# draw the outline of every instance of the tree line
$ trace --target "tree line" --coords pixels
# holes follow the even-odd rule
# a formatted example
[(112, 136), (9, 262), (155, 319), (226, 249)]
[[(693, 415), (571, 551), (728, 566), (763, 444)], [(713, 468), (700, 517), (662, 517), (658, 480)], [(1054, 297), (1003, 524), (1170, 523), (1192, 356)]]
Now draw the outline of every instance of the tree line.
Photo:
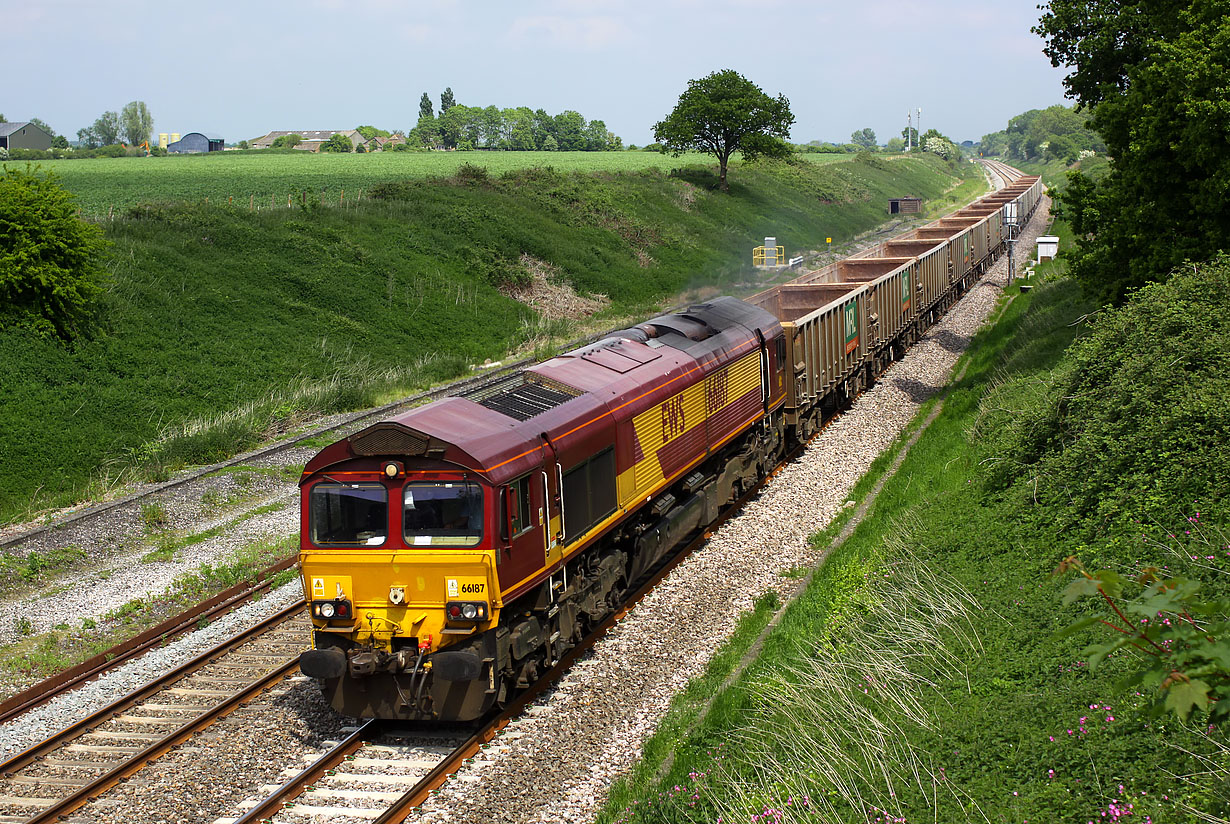
[(552, 116), (542, 109), (532, 110), (525, 106), (501, 109), (495, 106), (473, 107), (457, 103), (450, 86), (441, 93), (438, 114), (429, 93), (423, 91), (419, 103), (419, 115), (415, 126), (405, 134), (408, 148), (441, 149), (478, 149), (524, 151), (615, 151), (623, 149), (622, 139), (609, 130), (603, 120), (588, 120), (578, 112), (570, 110)]
[(1106, 154), (1106, 143), (1099, 134), (1088, 126), (1088, 114), (1062, 105), (1055, 105), (1044, 109), (1036, 109), (1025, 112), (1011, 119), (1006, 129), (983, 136), (979, 144), (980, 151), (987, 156), (998, 156), (1010, 160), (1061, 160), (1068, 163), (1075, 162), (1083, 153)]

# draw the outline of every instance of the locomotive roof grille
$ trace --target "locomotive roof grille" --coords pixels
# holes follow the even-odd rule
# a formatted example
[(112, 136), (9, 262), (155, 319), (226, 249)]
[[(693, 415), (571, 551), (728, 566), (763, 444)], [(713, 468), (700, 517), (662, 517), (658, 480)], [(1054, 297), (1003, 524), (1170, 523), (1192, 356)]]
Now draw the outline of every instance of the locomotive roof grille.
[(523, 422), (560, 405), (580, 395), (580, 391), (572, 387), (536, 374), (531, 381), (529, 373), (521, 372), (509, 378), (462, 395), (487, 408)]
[(420, 455), (426, 453), (430, 439), (415, 432), (399, 427), (375, 426), (349, 437), (352, 449), (356, 455), (374, 456), (395, 454), (402, 455)]

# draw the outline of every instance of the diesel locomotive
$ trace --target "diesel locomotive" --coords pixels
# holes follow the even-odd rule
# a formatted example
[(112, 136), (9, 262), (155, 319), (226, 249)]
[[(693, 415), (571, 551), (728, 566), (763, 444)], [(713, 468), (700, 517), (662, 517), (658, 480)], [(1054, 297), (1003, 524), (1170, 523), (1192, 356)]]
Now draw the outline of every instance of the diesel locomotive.
[(313, 627), (313, 649), (301, 654), (301, 670), (320, 681), (332, 707), (345, 715), (421, 721), (477, 719), (531, 683), (620, 604), (628, 588), (775, 466), (790, 444), (803, 440), (834, 410), (873, 380), (983, 272), (1004, 246), (1009, 212), (1027, 221), (1042, 193), (1039, 179), (1021, 176), (1014, 184), (944, 219), (744, 301), (724, 296), (624, 329), (472, 392), (431, 403), (370, 426), (323, 449), (307, 463), (301, 478), (301, 573)]

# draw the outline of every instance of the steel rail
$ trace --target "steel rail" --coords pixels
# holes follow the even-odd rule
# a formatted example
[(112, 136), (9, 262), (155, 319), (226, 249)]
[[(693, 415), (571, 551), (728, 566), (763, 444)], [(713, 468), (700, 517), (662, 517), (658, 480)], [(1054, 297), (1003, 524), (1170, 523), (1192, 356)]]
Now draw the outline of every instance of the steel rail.
[[(0, 763), (0, 777), (7, 778), (64, 744), (90, 731), (113, 716), (155, 694), (176, 681), (209, 664), (278, 624), (290, 619), (305, 609), (305, 603), (300, 601), (283, 609), (254, 626), (239, 633), (143, 686), (135, 690), (23, 751)], [(290, 662), (297, 666), (297, 658)]]
[(208, 623), (249, 600), (254, 596), (271, 588), (273, 575), (297, 565), (297, 557), (292, 557), (271, 566), (259, 573), (256, 585), (241, 583), (222, 592), (212, 598), (153, 627), (67, 670), (41, 681), (0, 703), (0, 724), (96, 678), (153, 648), (200, 627), (202, 622)]
[(188, 723), (124, 761), (70, 795), (27, 820), (24, 824), (45, 824), (56, 821), (103, 794), (118, 783), (143, 769), (156, 759), (235, 710), (289, 675), (298, 670), (298, 659), (291, 659), (261, 676), (242, 690), (198, 716)]
[(363, 745), (381, 732), (388, 724), (380, 719), (370, 719), (298, 774), (287, 780), (266, 798), (235, 819), (231, 824), (252, 824), (259, 821), (266, 821), (303, 792), (315, 782), (342, 763), (350, 756), (362, 749)]

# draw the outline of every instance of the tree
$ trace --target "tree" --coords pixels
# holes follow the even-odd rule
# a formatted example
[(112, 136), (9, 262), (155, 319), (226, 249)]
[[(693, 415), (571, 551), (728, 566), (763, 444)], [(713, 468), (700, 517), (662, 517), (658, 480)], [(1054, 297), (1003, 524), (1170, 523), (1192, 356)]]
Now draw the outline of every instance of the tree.
[(533, 133), (531, 117), (516, 117), (510, 130), (509, 143), (509, 149), (516, 151), (532, 151), (536, 149)]
[(53, 138), (57, 135), (56, 131), (48, 124), (39, 118), (35, 117), (30, 119), (29, 123), (40, 128)]
[(913, 127), (907, 127), (902, 130), (901, 135), (902, 139), (911, 147), (919, 145), (919, 135), (917, 129)]
[(875, 132), (870, 128), (863, 128), (852, 133), (850, 142), (865, 149), (871, 150), (877, 148), (877, 140)]
[(347, 153), (353, 151), (354, 145), (349, 137), (341, 133), (335, 133), (327, 140), (323, 142), (320, 148), (320, 152)]
[(553, 135), (547, 135), (543, 142), (541, 149), (544, 151), (558, 151), (559, 147), (558, 143)]
[(905, 147), (905, 141), (900, 137), (892, 137), (886, 144), (885, 149), (887, 152), (896, 153), (902, 152)]
[(589, 151), (605, 151), (609, 148), (608, 137), (609, 133), (603, 120), (594, 120), (589, 122), (585, 130), (585, 148)]
[(532, 115), (532, 128), (536, 147), (540, 150), (545, 150), (545, 141), (547, 137), (555, 135), (555, 121), (546, 111), (540, 108), (534, 111)]
[(62, 135), (56, 135), (53, 137), (52, 146), (54, 148), (69, 148), (68, 140)]
[(77, 135), (78, 142), (86, 148), (91, 149), (97, 148), (100, 144), (97, 134), (91, 126), (78, 130)]
[(280, 135), (272, 141), (271, 148), (277, 149), (280, 148), (294, 148), (302, 142), (302, 137), (298, 134)]
[(61, 187), (51, 171), (41, 175), (38, 170), (5, 168), (0, 173), (0, 325), (30, 326), (36, 333), (70, 340), (85, 331), (93, 301), (99, 292), (104, 273), (98, 260), (106, 244), (101, 227), (79, 220), (73, 196)]
[(446, 87), (440, 98), (440, 115), (442, 116), (450, 109), (456, 105), (454, 94), (450, 87)]
[(246, 150), (250, 148), (250, 144), (248, 140), (244, 139), (239, 141), (238, 146), (239, 150)]
[(421, 95), (419, 107), (419, 119), (428, 118), (435, 118), (432, 100), (425, 90)]
[(1230, 179), (1230, 96), (1225, 79), (1230, 73), (1230, 20), (1224, 0), (1051, 0), (1035, 30), (1046, 40), (1044, 50), (1055, 66), (1071, 70), (1064, 81), (1068, 95), (1092, 115), (1089, 123), (1101, 135), (1113, 160), (1109, 174), (1096, 183), (1078, 172), (1070, 173), (1071, 184), (1058, 201), (1058, 211), (1070, 221), (1080, 241), (1070, 255), (1071, 273), (1098, 297), (1119, 301), (1131, 288), (1163, 278), (1184, 260), (1203, 260), (1225, 247), (1230, 231), (1230, 210), (1225, 210), (1226, 181)]
[(761, 156), (784, 157), (790, 150), (784, 142), (795, 119), (784, 96), (770, 97), (753, 83), (732, 70), (723, 70), (698, 80), (691, 80), (669, 117), (654, 126), (654, 138), (675, 156), (692, 149), (714, 155), (718, 159), (720, 187), (728, 191), (727, 170), (729, 158), (737, 150), (748, 160)]
[(586, 122), (584, 117), (577, 112), (568, 110), (554, 117), (555, 129), (555, 136), (561, 151), (577, 151), (586, 149), (586, 139), (585, 134)]
[(354, 128), (363, 136), (365, 140), (369, 141), (376, 137), (389, 137), (391, 132), (368, 125), (361, 125)]
[(124, 106), (120, 114), (120, 122), (122, 126), (122, 131), (128, 145), (134, 146), (147, 142), (153, 127), (153, 118), (146, 105), (143, 101), (132, 101)]
[(118, 144), (121, 129), (119, 115), (113, 111), (105, 111), (94, 123), (91, 128), (98, 141), (98, 146)]
[(481, 129), (481, 144), (486, 148), (508, 148), (504, 137), (505, 125), (502, 113), (498, 107), (491, 105), (481, 110), (479, 121)]

